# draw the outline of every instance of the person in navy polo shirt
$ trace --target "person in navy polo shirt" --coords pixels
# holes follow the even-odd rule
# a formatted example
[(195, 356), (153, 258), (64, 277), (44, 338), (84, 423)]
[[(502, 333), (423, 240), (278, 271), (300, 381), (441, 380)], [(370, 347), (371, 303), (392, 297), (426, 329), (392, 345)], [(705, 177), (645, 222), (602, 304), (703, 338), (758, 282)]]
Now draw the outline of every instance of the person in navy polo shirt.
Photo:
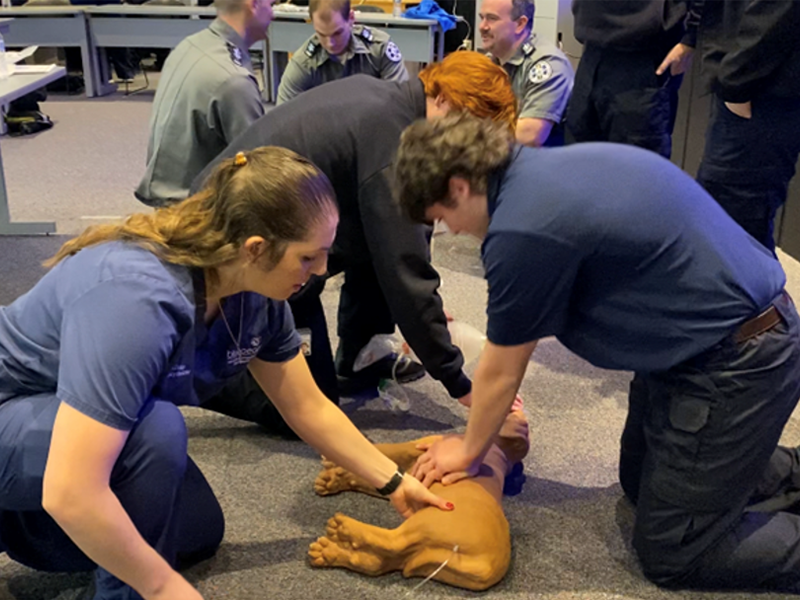
[(779, 437), (800, 396), (800, 329), (794, 305), (783, 289), (786, 277), (771, 253), (733, 221), (715, 201), (686, 174), (657, 154), (626, 145), (592, 143), (547, 150), (516, 147), (505, 128), (464, 115), (411, 125), (403, 134), (396, 167), (398, 196), (404, 212), (416, 221), (444, 220), (452, 231), (473, 234), (483, 240), (481, 252), (488, 284), (488, 341), (473, 378), (472, 406), (465, 435), (446, 437), (420, 459), (412, 472), (426, 484), (442, 478), (446, 483), (473, 474), (511, 405), (538, 340), (550, 335), (595, 366), (633, 371), (628, 416), (621, 442), (620, 479), (624, 491), (637, 508), (633, 543), (647, 577), (666, 587), (795, 589), (800, 580), (800, 519), (793, 504), (800, 494), (800, 452), (778, 446)]
[(197, 405), (247, 367), (279, 409), (290, 426), (316, 449), (372, 482), (405, 517), (427, 503), (451, 509), (372, 446), (316, 386), (299, 349), (301, 343), (285, 300), (316, 274), (323, 273), (338, 222), (338, 211), (329, 181), (312, 163), (283, 148), (269, 147), (240, 153), (220, 165), (201, 192), (171, 207), (129, 217), (123, 224), (97, 226), (65, 244), (50, 262), (55, 265), (31, 291), (0, 311), (0, 547), (12, 558), (35, 569), (65, 571), (96, 569), (94, 600), (199, 600), (201, 595), (173, 569), (214, 555), (225, 530), (221, 509), (205, 478), (187, 455), (187, 431), (177, 405)]

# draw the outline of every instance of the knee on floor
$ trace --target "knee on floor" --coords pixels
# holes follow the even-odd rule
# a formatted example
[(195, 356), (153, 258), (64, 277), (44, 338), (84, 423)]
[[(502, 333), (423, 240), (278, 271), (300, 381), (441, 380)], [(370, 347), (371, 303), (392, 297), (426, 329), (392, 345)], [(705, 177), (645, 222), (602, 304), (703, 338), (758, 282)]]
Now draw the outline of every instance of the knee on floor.
[(126, 447), (128, 457), (138, 460), (143, 464), (155, 467), (157, 465), (160, 473), (167, 473), (178, 478), (182, 477), (186, 467), (187, 453), (187, 432), (184, 418), (177, 406), (169, 402), (161, 401), (152, 401), (142, 412), (138, 423), (131, 432)]

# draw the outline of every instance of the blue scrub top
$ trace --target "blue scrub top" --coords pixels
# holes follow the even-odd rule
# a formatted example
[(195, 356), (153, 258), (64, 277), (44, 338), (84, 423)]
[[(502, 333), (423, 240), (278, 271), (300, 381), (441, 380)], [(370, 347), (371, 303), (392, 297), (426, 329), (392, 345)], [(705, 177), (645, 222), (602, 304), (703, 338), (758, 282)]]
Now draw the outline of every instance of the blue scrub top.
[(271, 300), (254, 293), (241, 293), (224, 299), (222, 307), (236, 342), (220, 317), (205, 327), (205, 285), (202, 270), (166, 263), (144, 248), (124, 242), (110, 242), (87, 248), (60, 262), (41, 279), (34, 288), (7, 307), (0, 307), (0, 403), (14, 397), (54, 392), (59, 399), (97, 421), (122, 430), (132, 429), (144, 405), (153, 397), (181, 405), (198, 405), (221, 389), (227, 379), (243, 371), (252, 357), (271, 362), (284, 362), (298, 354), (300, 343), (287, 302)]
[(635, 147), (603, 143), (587, 143), (556, 149), (517, 148), (509, 167), (490, 177), (489, 195), (490, 225), (481, 250), (489, 288), (488, 339), (499, 345), (517, 345), (553, 335), (578, 355), (599, 367), (646, 372), (665, 370), (715, 345), (745, 320), (759, 313), (782, 291), (785, 274), (771, 253), (744, 231), (691, 177), (659, 155)]

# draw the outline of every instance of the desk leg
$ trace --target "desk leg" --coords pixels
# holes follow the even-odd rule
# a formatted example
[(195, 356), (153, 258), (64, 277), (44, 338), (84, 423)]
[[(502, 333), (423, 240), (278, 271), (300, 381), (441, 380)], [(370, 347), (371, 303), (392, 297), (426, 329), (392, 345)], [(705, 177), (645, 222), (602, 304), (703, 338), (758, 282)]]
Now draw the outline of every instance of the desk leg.
[(97, 95), (102, 96), (109, 95), (115, 93), (118, 89), (116, 84), (111, 83), (111, 69), (106, 50), (104, 47), (97, 47), (94, 52), (97, 62), (96, 70), (97, 76)]
[(54, 233), (56, 230), (55, 223), (37, 222), (28, 222), (14, 223), (10, 222), (10, 216), (1, 153), (0, 156), (0, 235), (19, 235), (42, 234)]
[(280, 51), (274, 51), (271, 47), (269, 50), (269, 77), (271, 92), (271, 101), (277, 104), (278, 96), (278, 92), (281, 78), (283, 73), (287, 67), (289, 60), (289, 53)]
[(88, 22), (84, 14), (82, 14), (75, 18), (80, 18), (84, 19), (84, 25), (86, 33), (85, 40), (80, 46), (84, 73), (84, 81), (87, 97), (94, 97), (98, 95), (97, 78), (97, 57), (94, 51), (91, 34)]
[(444, 32), (441, 27), (437, 27), (437, 34), (438, 39), (437, 52), (437, 56), (436, 60), (440, 61), (444, 59), (444, 48), (445, 36)]
[(278, 64), (278, 52), (275, 52), (271, 47), (269, 50), (269, 75), (270, 97), (270, 101), (277, 103), (278, 101), (278, 87), (281, 79), (279, 75), (280, 67)]
[(268, 38), (266, 38), (262, 43), (263, 60), (262, 69), (263, 80), (262, 97), (262, 101), (267, 102), (274, 102), (272, 91), (271, 64), (272, 56)]

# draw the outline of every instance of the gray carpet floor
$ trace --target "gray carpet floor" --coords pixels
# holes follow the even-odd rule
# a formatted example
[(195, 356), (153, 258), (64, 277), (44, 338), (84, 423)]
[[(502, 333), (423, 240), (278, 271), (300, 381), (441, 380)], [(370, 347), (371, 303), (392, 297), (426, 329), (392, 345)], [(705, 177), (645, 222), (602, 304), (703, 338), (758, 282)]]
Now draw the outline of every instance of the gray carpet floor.
[[(227, 531), (218, 555), (186, 573), (207, 599), (364, 599), (484, 597), (499, 600), (522, 599), (632, 599), (665, 600), (676, 598), (715, 600), (752, 597), (751, 593), (699, 593), (662, 591), (644, 580), (629, 544), (633, 515), (616, 480), (618, 440), (624, 422), (629, 374), (596, 369), (567, 351), (556, 341), (548, 338), (536, 349), (522, 387), (531, 428), (532, 448), (525, 462), (527, 481), (521, 494), (504, 501), (513, 539), (513, 561), (507, 577), (489, 592), (474, 594), (432, 582), (411, 593), (416, 580), (405, 580), (398, 574), (369, 578), (342, 570), (321, 570), (310, 567), (306, 559), (307, 545), (324, 532), (326, 520), (337, 511), (388, 528), (401, 522), (386, 502), (351, 494), (325, 498), (314, 496), (312, 485), (319, 466), (317, 454), (305, 444), (272, 439), (251, 425), (197, 409), (185, 410), (190, 437), (188, 450), (217, 492), (226, 515)], [(117, 95), (106, 99), (53, 98), (42, 107), (55, 120), (55, 128), (31, 138), (1, 139), (12, 214), (16, 220), (57, 220), (59, 234), (72, 234), (89, 223), (142, 209), (131, 194), (143, 169), (151, 93), (125, 98)], [(344, 410), (375, 441), (403, 441), (436, 432), (457, 431), (465, 425), (466, 413), (435, 381), (427, 378), (406, 387), (412, 404), (409, 414), (391, 412), (378, 400), (345, 403)], [(485, 324), (485, 289), (474, 240), (437, 236), (434, 257), (445, 282), (441, 291), (448, 309), (455, 317), (481, 329)], [(53, 253), (65, 237), (0, 238), (0, 304), (7, 304), (31, 287), (44, 272), (39, 262)], [(86, 575), (43, 574), (31, 571), (0, 555), (0, 600), (65, 600), (88, 580)], [(792, 295), (800, 298), (800, 263), (782, 254)], [(800, 445), (800, 421), (796, 414), (785, 431), (784, 444)], [(334, 280), (323, 298), (333, 328), (337, 286)], [(785, 596), (763, 593), (770, 600)]]

